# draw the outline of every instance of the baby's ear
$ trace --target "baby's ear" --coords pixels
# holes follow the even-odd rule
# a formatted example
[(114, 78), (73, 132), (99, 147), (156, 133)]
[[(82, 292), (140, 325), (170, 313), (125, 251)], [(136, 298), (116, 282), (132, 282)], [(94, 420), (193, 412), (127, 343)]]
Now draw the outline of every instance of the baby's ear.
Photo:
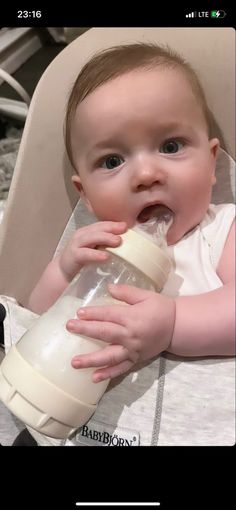
[(215, 160), (217, 157), (218, 152), (220, 145), (220, 143), (218, 138), (213, 138), (209, 140), (210, 150), (212, 154)]
[(83, 189), (80, 177), (77, 175), (73, 175), (71, 179), (72, 182), (76, 188), (80, 195), (83, 191)]
[(215, 174), (216, 166), (216, 161), (220, 144), (219, 139), (215, 138), (209, 140), (210, 150), (213, 160), (212, 165), (212, 185), (216, 184), (216, 178)]
[(77, 175), (73, 175), (71, 179), (79, 194), (84, 203), (89, 211), (93, 213), (93, 210), (91, 205), (87, 197), (82, 184), (81, 181), (80, 177)]

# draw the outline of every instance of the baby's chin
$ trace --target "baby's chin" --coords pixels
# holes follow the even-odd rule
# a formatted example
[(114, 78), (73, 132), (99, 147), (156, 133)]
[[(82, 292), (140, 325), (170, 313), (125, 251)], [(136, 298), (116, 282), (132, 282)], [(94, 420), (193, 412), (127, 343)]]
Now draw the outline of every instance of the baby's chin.
[(176, 244), (179, 240), (180, 241), (183, 236), (174, 232), (170, 232), (171, 226), (169, 230), (167, 233), (166, 240), (167, 240), (167, 244), (168, 246)]
[(192, 231), (197, 225), (192, 225), (184, 223), (183, 223), (178, 219), (180, 218), (174, 218), (173, 222), (168, 230), (167, 235), (167, 242), (168, 246), (173, 245), (179, 242), (186, 235)]

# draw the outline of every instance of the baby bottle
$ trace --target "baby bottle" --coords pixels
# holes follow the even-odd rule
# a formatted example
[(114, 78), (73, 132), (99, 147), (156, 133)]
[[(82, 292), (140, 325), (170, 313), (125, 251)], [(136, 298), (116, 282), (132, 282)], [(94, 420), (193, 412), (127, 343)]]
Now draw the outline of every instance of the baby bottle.
[(107, 346), (105, 342), (70, 332), (66, 329), (66, 322), (76, 316), (76, 312), (81, 306), (92, 305), (114, 304), (121, 303), (110, 296), (108, 289), (108, 283), (126, 284), (158, 292), (163, 288), (171, 266), (171, 262), (165, 252), (165, 235), (169, 226), (169, 220), (163, 217), (162, 221), (156, 219), (136, 226), (123, 234), (120, 246), (104, 248), (111, 253), (106, 263), (86, 265), (73, 280), (66, 290), (48, 311), (36, 320), (34, 324), (9, 351), (0, 367), (0, 398), (11, 411), (27, 425), (44, 434), (56, 438), (67, 438), (79, 427), (86, 423), (94, 412), (108, 384), (108, 380), (93, 384), (92, 375), (94, 368), (76, 369), (71, 366), (72, 356), (96, 351)]

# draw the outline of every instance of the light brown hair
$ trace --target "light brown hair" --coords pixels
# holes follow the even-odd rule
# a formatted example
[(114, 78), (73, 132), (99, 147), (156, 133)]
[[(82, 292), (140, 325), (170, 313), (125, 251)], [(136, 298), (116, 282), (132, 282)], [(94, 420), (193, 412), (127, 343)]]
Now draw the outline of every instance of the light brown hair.
[(154, 43), (140, 43), (130, 44), (111, 47), (101, 51), (93, 56), (84, 66), (80, 72), (73, 86), (68, 102), (65, 123), (65, 140), (67, 152), (71, 163), (74, 168), (73, 158), (71, 144), (71, 124), (77, 108), (78, 104), (82, 102), (84, 98), (98, 87), (106, 82), (115, 78), (127, 72), (139, 69), (152, 69), (156, 66), (161, 66), (164, 68), (177, 68), (183, 71), (189, 81), (195, 96), (198, 101), (203, 113), (210, 137), (211, 116), (202, 87), (196, 74), (190, 65), (178, 53), (166, 46), (160, 46)]

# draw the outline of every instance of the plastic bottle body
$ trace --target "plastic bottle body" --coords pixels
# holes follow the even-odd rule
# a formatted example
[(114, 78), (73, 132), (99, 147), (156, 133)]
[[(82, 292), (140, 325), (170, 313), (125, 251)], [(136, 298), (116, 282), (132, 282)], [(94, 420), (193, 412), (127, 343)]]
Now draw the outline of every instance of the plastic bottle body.
[(92, 382), (92, 375), (94, 368), (76, 370), (71, 365), (71, 360), (74, 355), (96, 351), (108, 345), (102, 341), (93, 339), (80, 335), (74, 334), (66, 330), (66, 322), (72, 318), (76, 318), (76, 312), (79, 307), (89, 305), (99, 305), (120, 303), (111, 297), (108, 291), (108, 283), (124, 283), (147, 289), (154, 290), (152, 282), (137, 269), (113, 254), (109, 254), (109, 261), (99, 266), (95, 265), (85, 266), (69, 286), (66, 291), (51, 308), (38, 319), (35, 324), (18, 342), (17, 348), (20, 353), (34, 368), (59, 387), (77, 398), (83, 399), (89, 395), (89, 403), (96, 404), (107, 387), (108, 382), (104, 381), (96, 384)]
[(57, 438), (66, 438), (87, 421), (95, 411), (98, 402), (106, 389), (109, 380), (94, 384), (91, 378), (94, 368), (76, 369), (72, 367), (71, 360), (74, 355), (92, 352), (104, 348), (108, 343), (69, 332), (66, 328), (66, 323), (69, 319), (76, 318), (78, 308), (89, 305), (122, 304), (112, 298), (108, 290), (108, 283), (125, 284), (149, 290), (161, 290), (170, 268), (170, 262), (162, 250), (146, 241), (137, 233), (129, 231), (122, 235), (122, 245), (117, 248), (108, 248), (110, 255), (108, 261), (99, 265), (91, 264), (82, 269), (55, 304), (35, 322), (32, 328), (25, 333), (16, 345), (12, 347), (4, 359), (0, 368), (0, 398), (16, 416), (33, 428), (47, 435)]

